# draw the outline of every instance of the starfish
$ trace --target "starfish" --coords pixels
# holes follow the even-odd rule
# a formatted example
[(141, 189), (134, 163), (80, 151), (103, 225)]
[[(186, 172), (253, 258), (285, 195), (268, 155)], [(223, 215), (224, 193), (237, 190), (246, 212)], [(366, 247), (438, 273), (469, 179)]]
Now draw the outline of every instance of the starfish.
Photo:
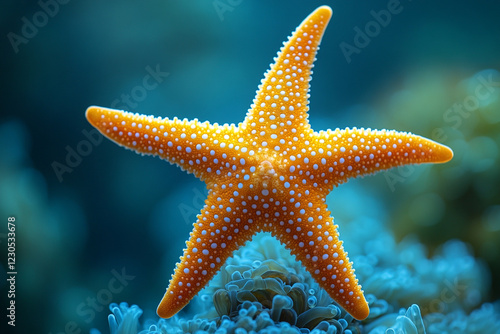
[(118, 144), (142, 154), (158, 156), (194, 175), (206, 183), (208, 195), (173, 274), (166, 292), (157, 309), (158, 316), (170, 318), (184, 307), (214, 276), (232, 253), (260, 231), (267, 231), (280, 240), (302, 263), (319, 285), (354, 318), (361, 320), (368, 316), (369, 308), (341, 240), (335, 223), (325, 202), (327, 194), (335, 187), (348, 179), (407, 164), (448, 162), (453, 156), (451, 149), (428, 139), (406, 132), (350, 128), (315, 132), (310, 126), (308, 119), (309, 82), (316, 53), (332, 12), (327, 5), (318, 8), (303, 21), (284, 45), (259, 86), (256, 96), (243, 122), (238, 124), (223, 124), (156, 117), (92, 106), (86, 110), (87, 120), (104, 135)]

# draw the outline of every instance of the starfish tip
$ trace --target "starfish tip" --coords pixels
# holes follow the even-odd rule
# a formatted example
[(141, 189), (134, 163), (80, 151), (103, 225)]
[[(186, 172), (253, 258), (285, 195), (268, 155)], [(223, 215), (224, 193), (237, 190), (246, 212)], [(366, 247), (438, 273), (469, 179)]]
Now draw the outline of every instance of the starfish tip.
[(324, 13), (329, 15), (330, 17), (332, 13), (332, 11), (331, 7), (327, 5), (324, 5), (319, 7), (315, 10), (318, 11), (324, 12)]
[(166, 319), (173, 317), (179, 310), (177, 309), (173, 311), (171, 305), (174, 303), (170, 302), (170, 303), (165, 302), (166, 296), (164, 296), (164, 297), (160, 303), (157, 308), (157, 313), (159, 317)]
[(332, 15), (332, 11), (331, 7), (327, 6), (328, 5), (324, 5), (319, 7), (310, 14), (310, 16), (304, 21), (307, 21), (312, 18), (326, 19), (326, 25), (330, 19)]
[(368, 303), (365, 300), (364, 304), (363, 302), (357, 303), (355, 308), (351, 310), (350, 311), (351, 315), (356, 319), (361, 321), (367, 318), (370, 312)]
[(446, 162), (450, 161), (453, 158), (454, 154), (452, 149), (448, 147), (443, 145), (444, 147), (445, 154), (444, 155), (444, 159), (446, 159), (442, 162)]
[(101, 108), (96, 106), (91, 106), (87, 108), (85, 115), (87, 119), (91, 124), (95, 126), (98, 118), (100, 116), (101, 112), (100, 113)]
[(438, 145), (438, 159), (437, 163), (445, 163), (449, 161), (453, 158), (454, 154), (452, 149), (445, 145), (439, 144)]

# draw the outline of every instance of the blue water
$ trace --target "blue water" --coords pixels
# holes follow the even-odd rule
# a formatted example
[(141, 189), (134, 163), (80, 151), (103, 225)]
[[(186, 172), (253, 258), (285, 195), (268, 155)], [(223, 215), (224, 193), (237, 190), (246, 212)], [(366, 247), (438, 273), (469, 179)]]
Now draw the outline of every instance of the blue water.
[[(16, 216), (16, 332), (2, 314), (2, 324), (12, 332), (74, 333), (95, 328), (107, 333), (110, 302), (136, 304), (144, 311), (143, 319), (155, 319), (155, 311), (207, 192), (202, 183), (158, 158), (142, 157), (95, 136), (83, 113), (89, 105), (113, 106), (145, 114), (233, 123), (242, 121), (263, 75), (287, 36), (317, 5), (329, 4), (334, 13), (322, 42), (311, 83), (310, 123), (315, 130), (340, 127), (368, 127), (410, 131), (444, 143), (456, 152), (451, 163), (437, 166), (411, 166), (352, 181), (333, 190), (327, 201), (358, 271), (373, 269), (359, 282), (378, 298), (392, 302), (394, 313), (418, 303), (424, 317), (430, 313), (470, 312), (500, 298), (500, 242), (500, 51), (499, 5), (489, 1), (468, 2), (374, 1), (363, 3), (322, 1), (275, 1), (271, 3), (244, 1), (74, 1), (8, 2), (1, 5), (0, 24), (2, 35), (0, 134), (0, 241), (2, 294), (7, 296), (7, 217)], [(464, 271), (445, 271), (442, 275), (452, 281), (453, 274), (464, 279), (456, 298), (442, 307), (443, 280), (423, 275), (423, 263), (433, 263), (437, 268), (452, 268), (456, 260)], [(151, 68), (163, 73), (152, 90), (138, 89)], [(390, 298), (380, 291), (401, 283), (406, 274), (414, 279), (411, 288), (396, 290)], [(384, 263), (363, 263), (370, 242)], [(376, 287), (368, 278), (387, 272), (400, 274)], [(390, 7), (394, 12), (383, 24), (375, 18)], [(434, 287), (427, 301), (421, 298), (427, 283)], [(367, 236), (367, 219), (380, 228)], [(356, 31), (368, 31), (368, 39), (360, 44)], [(351, 55), (340, 46), (348, 44), (359, 50)], [(122, 278), (122, 286), (108, 286), (117, 275)], [(498, 305), (489, 319), (499, 319)], [(402, 261), (411, 272), (400, 269)]]

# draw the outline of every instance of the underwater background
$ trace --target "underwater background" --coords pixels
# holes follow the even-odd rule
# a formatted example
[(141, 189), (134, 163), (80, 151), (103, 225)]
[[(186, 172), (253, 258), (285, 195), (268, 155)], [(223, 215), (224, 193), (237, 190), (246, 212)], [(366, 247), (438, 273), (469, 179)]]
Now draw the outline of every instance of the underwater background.
[[(299, 327), (330, 333), (383, 332), (432, 333), (500, 333), (500, 323), (500, 25), (500, 4), (493, 1), (273, 1), (225, 0), (203, 1), (95, 1), (45, 0), (39, 1), (2, 1), (0, 14), (1, 40), (0, 179), (0, 285), (2, 293), (2, 333), (118, 333), (187, 331), (228, 332), (290, 330), (278, 320), (288, 319)], [(207, 193), (203, 183), (160, 159), (134, 154), (95, 134), (84, 114), (87, 106), (98, 105), (165, 117), (194, 118), (222, 124), (242, 121), (263, 75), (285, 39), (312, 10), (323, 4), (333, 7), (333, 15), (317, 55), (311, 87), (309, 120), (313, 129), (360, 127), (409, 131), (438, 141), (454, 149), (454, 160), (442, 165), (419, 165), (390, 170), (367, 178), (351, 180), (332, 191), (327, 200), (371, 308), (371, 316), (363, 323), (356, 322), (335, 306), (280, 243), (263, 234), (240, 250), (205, 291), (174, 319), (159, 322), (155, 312)], [(16, 217), (16, 327), (7, 326), (7, 219)], [(270, 312), (231, 299), (232, 291), (249, 295), (246, 287), (235, 283), (243, 279), (256, 281), (274, 278), (260, 304), (269, 304)], [(377, 27), (376, 14), (396, 4), (400, 10), (362, 42), (356, 35), (367, 27)], [(301, 305), (299, 320), (290, 320), (290, 300)], [(145, 88), (143, 79), (156, 72), (156, 86)], [(210, 322), (225, 312), (233, 315)], [(218, 290), (215, 307), (211, 296)], [(277, 276), (284, 285), (276, 288)]]

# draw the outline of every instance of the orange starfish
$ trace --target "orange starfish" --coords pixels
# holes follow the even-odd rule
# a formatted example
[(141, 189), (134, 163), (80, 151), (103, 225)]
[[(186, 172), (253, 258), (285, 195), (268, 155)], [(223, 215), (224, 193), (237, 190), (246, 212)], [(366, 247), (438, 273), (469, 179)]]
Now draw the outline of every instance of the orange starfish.
[(153, 117), (98, 107), (90, 107), (86, 113), (89, 122), (106, 136), (120, 145), (142, 154), (157, 155), (191, 173), (206, 183), (209, 193), (204, 207), (198, 216), (185, 249), (157, 311), (161, 317), (171, 317), (184, 307), (212, 278), (231, 254), (259, 231), (267, 231), (283, 242), (329, 295), (356, 319), (365, 319), (369, 313), (369, 308), (338, 234), (337, 227), (325, 203), (326, 196), (333, 188), (347, 179), (406, 164), (425, 163), (441, 163), (451, 160), (453, 153), (449, 148), (419, 136), (404, 132), (364, 129), (313, 131), (308, 122), (308, 96), (311, 70), (322, 36), (331, 16), (331, 9), (327, 6), (321, 6), (305, 19), (281, 49), (275, 62), (266, 74), (244, 121), (237, 125), (221, 125), (204, 122)]

